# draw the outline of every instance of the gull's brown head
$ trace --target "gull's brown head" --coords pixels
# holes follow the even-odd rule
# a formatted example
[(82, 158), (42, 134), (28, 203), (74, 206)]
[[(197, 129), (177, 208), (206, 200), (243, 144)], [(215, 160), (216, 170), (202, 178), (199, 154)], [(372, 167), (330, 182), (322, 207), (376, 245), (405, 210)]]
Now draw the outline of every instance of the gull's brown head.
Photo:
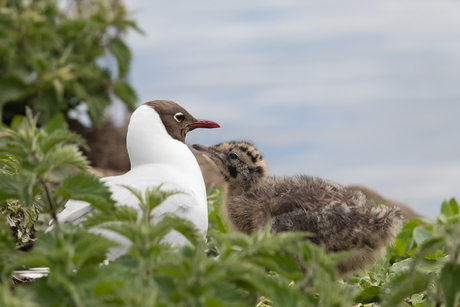
[(221, 126), (214, 121), (203, 119), (197, 119), (194, 117), (186, 110), (175, 102), (167, 100), (153, 100), (155, 101), (146, 102), (145, 105), (149, 106), (155, 110), (159, 116), (169, 135), (173, 138), (184, 143), (185, 143), (185, 138), (187, 133), (197, 128), (218, 128)]

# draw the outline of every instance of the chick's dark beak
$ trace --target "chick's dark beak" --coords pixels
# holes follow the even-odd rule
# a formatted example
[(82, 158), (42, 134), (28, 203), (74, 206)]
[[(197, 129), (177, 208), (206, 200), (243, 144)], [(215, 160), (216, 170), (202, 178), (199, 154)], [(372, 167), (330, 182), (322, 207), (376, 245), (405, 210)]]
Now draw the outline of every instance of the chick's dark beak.
[(217, 156), (217, 152), (210, 146), (203, 145), (199, 144), (194, 144), (190, 146), (204, 155), (210, 158), (216, 158)]
[(209, 146), (207, 146), (199, 144), (195, 144), (191, 145), (191, 147), (200, 152), (204, 154), (206, 153), (211, 154), (210, 149), (209, 151)]

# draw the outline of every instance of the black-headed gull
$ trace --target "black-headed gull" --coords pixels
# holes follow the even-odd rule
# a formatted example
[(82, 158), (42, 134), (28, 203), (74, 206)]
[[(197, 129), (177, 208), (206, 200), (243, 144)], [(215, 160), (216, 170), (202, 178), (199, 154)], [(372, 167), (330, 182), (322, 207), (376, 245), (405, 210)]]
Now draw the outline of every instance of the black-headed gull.
[[(137, 108), (132, 115), (129, 123), (127, 135), (127, 147), (131, 165), (131, 171), (119, 176), (107, 177), (101, 179), (112, 192), (112, 197), (119, 205), (127, 205), (135, 209), (141, 214), (138, 199), (127, 189), (121, 186), (128, 186), (141, 191), (161, 185), (161, 190), (172, 190), (182, 192), (171, 196), (158, 207), (154, 209), (155, 220), (160, 220), (168, 213), (173, 213), (178, 216), (192, 221), (204, 236), (208, 226), (208, 220), (206, 190), (201, 170), (193, 154), (185, 143), (185, 138), (187, 133), (197, 128), (216, 128), (220, 127), (216, 122), (195, 118), (182, 107), (174, 102), (165, 100), (154, 100), (146, 103)], [(71, 222), (77, 223), (85, 219), (85, 215), (89, 213), (93, 208), (90, 204), (82, 201), (70, 200), (65, 206), (64, 210), (57, 216), (60, 223)], [(166, 241), (176, 245), (184, 244), (187, 239), (177, 232), (172, 232), (165, 237)], [(125, 238), (115, 233), (105, 230), (97, 229), (96, 232), (100, 233), (127, 246), (130, 242)], [(112, 250), (108, 257), (110, 261), (124, 253), (126, 248)]]

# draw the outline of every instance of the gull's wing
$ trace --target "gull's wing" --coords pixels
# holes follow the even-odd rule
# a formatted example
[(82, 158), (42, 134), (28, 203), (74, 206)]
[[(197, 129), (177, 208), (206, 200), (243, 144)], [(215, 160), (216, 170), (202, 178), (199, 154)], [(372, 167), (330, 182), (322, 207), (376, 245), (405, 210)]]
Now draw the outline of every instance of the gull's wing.
[[(139, 190), (144, 194), (145, 190), (156, 187), (161, 185), (161, 190), (166, 191), (177, 191), (178, 193), (169, 197), (160, 205), (154, 209), (155, 218), (154, 222), (161, 220), (167, 213), (171, 213), (194, 222), (198, 229), (204, 234), (207, 232), (207, 207), (199, 203), (203, 201), (198, 197), (192, 189), (183, 188), (188, 185), (184, 178), (183, 174), (179, 173), (173, 169), (153, 165), (144, 167), (140, 170), (131, 171), (121, 176), (107, 177), (101, 179), (112, 192), (112, 198), (116, 201), (117, 205), (125, 205), (137, 210), (139, 217), (142, 212), (139, 206), (139, 201), (136, 196), (122, 186), (127, 186)], [(77, 223), (85, 219), (85, 216), (91, 212), (93, 208), (89, 203), (83, 201), (73, 200), (69, 200), (64, 209), (58, 216), (59, 222), (72, 222)]]

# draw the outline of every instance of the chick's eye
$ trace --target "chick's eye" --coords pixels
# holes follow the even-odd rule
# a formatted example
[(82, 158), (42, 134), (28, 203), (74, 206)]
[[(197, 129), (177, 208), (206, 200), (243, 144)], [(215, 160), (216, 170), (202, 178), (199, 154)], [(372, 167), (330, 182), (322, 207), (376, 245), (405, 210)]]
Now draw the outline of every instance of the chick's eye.
[(185, 116), (180, 112), (179, 112), (174, 115), (174, 119), (178, 122), (180, 122), (184, 120)]
[(230, 159), (238, 159), (238, 157), (235, 153), (231, 153), (228, 155)]

